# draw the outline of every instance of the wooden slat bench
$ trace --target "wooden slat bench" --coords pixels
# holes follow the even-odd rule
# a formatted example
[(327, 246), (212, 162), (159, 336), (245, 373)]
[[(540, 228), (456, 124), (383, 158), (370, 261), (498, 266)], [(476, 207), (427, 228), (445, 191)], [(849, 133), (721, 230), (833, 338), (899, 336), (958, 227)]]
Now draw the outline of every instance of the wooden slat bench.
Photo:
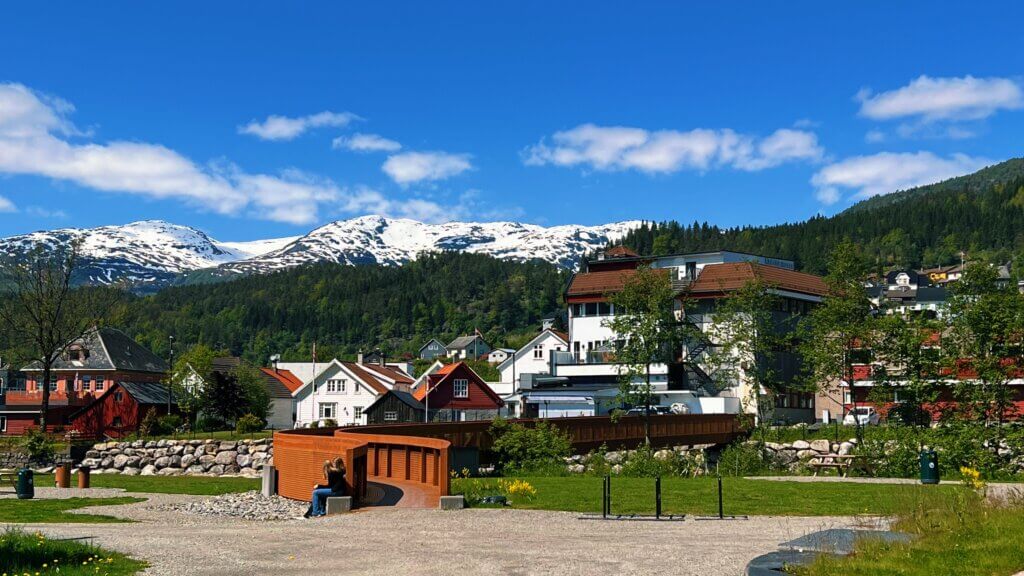
[(0, 485), (9, 484), (13, 489), (16, 485), (17, 479), (17, 469), (0, 469)]
[(870, 474), (874, 471), (869, 459), (861, 455), (824, 454), (818, 456), (812, 457), (808, 463), (814, 470), (814, 477), (822, 470), (835, 469), (841, 477), (848, 477), (851, 471), (861, 471)]

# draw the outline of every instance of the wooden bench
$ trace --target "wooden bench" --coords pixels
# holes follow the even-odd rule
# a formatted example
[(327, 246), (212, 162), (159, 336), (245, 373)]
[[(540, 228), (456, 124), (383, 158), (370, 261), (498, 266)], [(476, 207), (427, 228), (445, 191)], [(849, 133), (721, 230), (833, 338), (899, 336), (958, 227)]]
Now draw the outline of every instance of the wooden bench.
[(9, 484), (13, 489), (16, 485), (17, 479), (17, 469), (0, 469), (0, 485)]
[(861, 471), (870, 475), (873, 471), (873, 467), (868, 459), (861, 455), (824, 454), (818, 456), (812, 457), (808, 463), (814, 470), (813, 476), (817, 476), (820, 470), (835, 469), (841, 477), (848, 477), (851, 471)]

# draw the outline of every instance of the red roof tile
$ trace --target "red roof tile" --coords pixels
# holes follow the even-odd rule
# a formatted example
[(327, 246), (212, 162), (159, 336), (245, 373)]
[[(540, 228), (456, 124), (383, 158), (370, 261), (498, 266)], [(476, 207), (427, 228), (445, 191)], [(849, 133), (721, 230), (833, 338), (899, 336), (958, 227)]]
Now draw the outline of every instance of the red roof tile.
[[(616, 270), (579, 273), (574, 276), (567, 291), (567, 296), (600, 295), (617, 292), (622, 289), (631, 277), (637, 273), (636, 268), (626, 270)], [(668, 269), (655, 269), (657, 273), (668, 274)]]
[(302, 381), (289, 370), (277, 369), (262, 367), (259, 369), (264, 373), (274, 378), (280, 382), (292, 393), (299, 389), (303, 385)]
[(605, 254), (608, 257), (639, 257), (638, 253), (625, 246), (620, 245), (612, 248), (606, 251)]
[(353, 374), (379, 394), (383, 394), (389, 391), (387, 387), (371, 373), (364, 369), (364, 366), (353, 362), (342, 362), (340, 363), (353, 373)]
[(730, 263), (711, 264), (704, 266), (696, 281), (690, 285), (689, 292), (696, 295), (733, 291), (756, 279), (778, 289), (819, 296), (825, 296), (828, 290), (824, 280), (819, 276), (778, 267), (750, 262)]
[(412, 378), (396, 368), (388, 366), (382, 366), (375, 364), (361, 364), (362, 367), (373, 371), (393, 380), (398, 383), (411, 384), (415, 381)]

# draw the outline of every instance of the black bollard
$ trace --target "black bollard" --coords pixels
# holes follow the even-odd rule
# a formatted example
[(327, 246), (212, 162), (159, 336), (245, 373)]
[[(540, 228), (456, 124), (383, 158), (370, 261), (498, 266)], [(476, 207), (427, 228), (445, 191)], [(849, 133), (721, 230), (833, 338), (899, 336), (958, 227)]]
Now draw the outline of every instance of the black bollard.
[(656, 519), (660, 519), (662, 508), (661, 485), (661, 479), (659, 475), (655, 480), (656, 503)]
[(719, 519), (724, 519), (723, 502), (722, 484), (722, 480), (721, 476), (718, 476), (718, 501)]

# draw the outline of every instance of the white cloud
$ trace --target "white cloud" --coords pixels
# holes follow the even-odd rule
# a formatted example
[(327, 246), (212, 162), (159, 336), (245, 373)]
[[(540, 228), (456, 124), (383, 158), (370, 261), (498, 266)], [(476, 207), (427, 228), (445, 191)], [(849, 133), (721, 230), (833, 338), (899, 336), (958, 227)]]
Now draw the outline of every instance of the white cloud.
[(371, 213), (389, 217), (408, 218), (428, 223), (443, 223), (465, 217), (467, 213), (461, 208), (448, 208), (428, 200), (417, 198), (398, 200), (391, 200), (378, 191), (367, 187), (359, 187), (350, 195), (344, 208), (346, 212), (361, 213)]
[(868, 131), (865, 135), (865, 141), (868, 143), (880, 143), (886, 140), (886, 135), (882, 130), (873, 130)]
[(360, 152), (372, 152), (376, 151), (395, 152), (403, 148), (399, 142), (374, 134), (368, 134), (356, 133), (349, 137), (337, 137), (332, 142), (332, 147), (336, 149), (343, 148), (353, 151)]
[(852, 199), (860, 199), (937, 182), (975, 171), (993, 162), (987, 159), (957, 153), (945, 159), (929, 152), (901, 153), (882, 152), (874, 155), (851, 157), (824, 167), (813, 176), (811, 182), (815, 186), (817, 199), (825, 204), (833, 204), (841, 200), (843, 190), (853, 191)]
[(388, 157), (382, 166), (382, 170), (393, 180), (400, 185), (406, 185), (417, 182), (442, 180), (459, 174), (473, 168), (468, 154), (452, 154), (444, 152), (406, 152)]
[(345, 127), (353, 121), (359, 119), (357, 115), (347, 112), (340, 113), (325, 111), (316, 114), (294, 118), (276, 115), (269, 116), (262, 122), (254, 120), (238, 128), (239, 133), (253, 135), (264, 140), (291, 140), (311, 129), (321, 127)]
[(1018, 83), (1006, 78), (976, 78), (970, 75), (960, 78), (934, 78), (922, 75), (905, 86), (895, 90), (874, 94), (868, 89), (861, 90), (856, 97), (861, 103), (860, 115), (876, 120), (886, 120), (913, 117), (925, 122), (944, 120), (976, 120), (985, 118), (1002, 109), (1018, 109), (1024, 107), (1024, 91)]
[[(352, 192), (327, 179), (319, 178), (291, 169), (278, 175), (252, 174), (227, 161), (199, 165), (177, 152), (161, 145), (126, 141), (98, 142), (79, 142), (69, 136), (81, 136), (66, 117), (74, 109), (66, 102), (41, 96), (21, 84), (0, 84), (0, 173), (34, 175), (65, 181), (96, 190), (132, 194), (150, 198), (179, 200), (190, 206), (227, 215), (241, 215), (294, 224), (308, 224), (316, 221), (320, 208), (343, 206), (349, 203)], [(0, 203), (0, 209), (13, 209), (13, 204), (4, 198)]]
[(794, 161), (817, 161), (823, 157), (824, 151), (813, 132), (791, 129), (781, 129), (764, 138), (740, 134), (728, 129), (719, 130), (697, 129), (686, 131), (665, 130), (652, 132), (638, 128), (616, 126), (610, 127), (585, 124), (569, 130), (555, 133), (551, 138), (551, 145), (543, 141), (524, 150), (523, 159), (527, 165), (583, 166), (602, 171), (635, 169), (646, 173), (669, 173), (684, 170), (704, 170), (720, 167), (731, 167), (742, 170), (755, 171)]
[(50, 219), (65, 220), (69, 218), (68, 213), (60, 209), (53, 209), (36, 205), (30, 205), (25, 208), (25, 213), (37, 217)]
[(5, 197), (0, 196), (0, 213), (8, 213), (17, 212), (17, 208), (14, 203)]

